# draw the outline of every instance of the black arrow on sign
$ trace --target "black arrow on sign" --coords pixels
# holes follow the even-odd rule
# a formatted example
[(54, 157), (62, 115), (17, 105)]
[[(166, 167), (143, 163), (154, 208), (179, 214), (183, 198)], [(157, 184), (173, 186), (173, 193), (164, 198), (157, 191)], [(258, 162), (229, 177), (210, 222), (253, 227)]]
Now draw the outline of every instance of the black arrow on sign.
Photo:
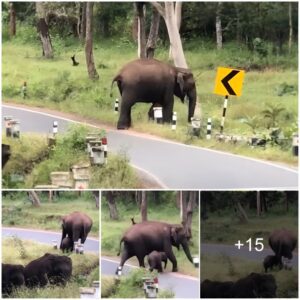
[(236, 95), (236, 94), (232, 88), (229, 84), (228, 82), (241, 71), (236, 70), (232, 70), (228, 75), (224, 77), (221, 81), (223, 85), (226, 89), (227, 90), (229, 95)]

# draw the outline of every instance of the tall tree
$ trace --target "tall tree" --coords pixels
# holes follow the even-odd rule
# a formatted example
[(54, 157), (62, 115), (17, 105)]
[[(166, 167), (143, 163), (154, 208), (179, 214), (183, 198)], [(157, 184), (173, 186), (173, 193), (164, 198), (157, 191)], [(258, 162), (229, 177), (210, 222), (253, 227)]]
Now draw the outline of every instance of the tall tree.
[(147, 221), (147, 198), (146, 191), (136, 191), (136, 201), (138, 206), (141, 213), (141, 217), (142, 221)]
[(288, 45), (289, 53), (291, 52), (293, 37), (293, 30), (292, 13), (292, 4), (290, 1), (288, 4), (288, 11), (289, 27), (289, 36)]
[(40, 199), (38, 195), (35, 191), (29, 191), (28, 194), (28, 196), (32, 203), (35, 207), (39, 207), (41, 204)]
[(159, 29), (160, 19), (160, 15), (157, 10), (153, 7), (152, 12), (152, 16), (150, 30), (146, 46), (146, 54), (147, 58), (153, 58), (156, 47)]
[(111, 191), (107, 191), (106, 194), (106, 199), (109, 207), (110, 217), (113, 220), (118, 220), (118, 212), (116, 204), (115, 196), (115, 192)]
[(13, 2), (9, 2), (9, 33), (11, 38), (15, 36), (16, 34), (16, 13), (15, 9), (14, 4)]
[[(176, 2), (174, 3), (175, 17), (176, 23), (179, 33), (180, 31), (182, 16), (182, 2)], [(173, 59), (172, 58), (172, 48), (170, 44), (169, 53), (169, 60)]]
[(216, 38), (217, 48), (218, 50), (222, 49), (222, 44), (223, 46), (222, 39), (222, 25), (221, 18), (222, 6), (222, 2), (218, 2), (217, 4), (216, 17)]
[(145, 58), (146, 56), (146, 34), (145, 17), (146, 7), (144, 2), (135, 2), (134, 4), (136, 12), (137, 18), (138, 32), (137, 36), (138, 44), (138, 57), (141, 58)]
[(261, 200), (261, 196), (260, 191), (258, 191), (256, 192), (257, 208), (257, 216), (260, 216), (261, 214), (261, 209), (262, 211), (261, 206), (262, 208), (261, 203), (262, 205)]
[(77, 10), (77, 37), (78, 35), (80, 39), (83, 43), (85, 41), (86, 29), (86, 2), (78, 2), (77, 4), (76, 2)]
[(181, 213), (182, 223), (184, 227), (186, 236), (188, 237), (188, 239), (192, 238), (192, 229), (191, 231), (192, 224), (192, 220), (193, 212), (196, 206), (196, 202), (198, 197), (199, 197), (199, 193), (195, 191), (185, 191), (181, 192), (178, 193), (181, 193)]
[(94, 59), (93, 54), (93, 7), (94, 3), (92, 2), (87, 2), (86, 5), (86, 40), (85, 49), (86, 61), (89, 79), (97, 79), (100, 77), (99, 76), (95, 67)]
[(172, 54), (175, 66), (177, 67), (188, 68), (183, 49), (180, 35), (176, 21), (176, 17), (175, 13), (174, 4), (173, 2), (166, 2), (165, 1), (163, 5), (156, 2), (151, 2), (151, 3), (158, 11), (165, 21), (171, 46), (172, 50)]
[(53, 51), (52, 47), (51, 40), (49, 33), (48, 25), (46, 21), (46, 13), (45, 9), (44, 4), (43, 2), (36, 2), (36, 13), (38, 21), (37, 25), (37, 29), (41, 40), (42, 46), (43, 56), (46, 58), (53, 58)]

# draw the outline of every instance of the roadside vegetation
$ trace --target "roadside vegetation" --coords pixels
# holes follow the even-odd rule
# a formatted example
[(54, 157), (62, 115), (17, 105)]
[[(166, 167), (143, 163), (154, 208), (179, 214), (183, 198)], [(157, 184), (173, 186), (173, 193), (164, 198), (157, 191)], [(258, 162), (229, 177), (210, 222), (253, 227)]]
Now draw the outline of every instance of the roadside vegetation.
[(38, 192), (41, 204), (38, 208), (33, 205), (25, 191), (19, 191), (17, 192), (3, 192), (2, 201), (2, 225), (9, 227), (20, 227), (61, 232), (61, 217), (75, 211), (79, 211), (87, 214), (93, 221), (93, 225), (89, 235), (99, 239), (99, 211), (95, 206), (95, 200), (91, 192), (87, 191), (80, 192), (70, 191), (59, 191), (59, 195), (54, 196), (50, 202), (49, 197), (49, 192)]
[[(55, 145), (50, 146), (46, 136), (26, 133), (22, 134), (20, 139), (16, 139), (8, 138), (3, 136), (3, 143), (10, 145), (12, 154), (8, 162), (3, 171), (3, 188), (32, 188), (38, 185), (51, 185), (51, 172), (64, 171), (69, 171), (73, 165), (84, 164), (90, 164), (89, 156), (86, 150), (86, 137), (90, 131), (88, 127), (77, 125), (71, 125), (66, 134), (58, 134), (56, 140)], [(89, 188), (99, 187), (106, 188), (116, 188), (120, 187), (125, 188), (131, 188), (138, 187), (140, 184), (133, 168), (129, 165), (129, 161), (125, 153), (113, 154), (109, 153), (106, 166), (91, 166), (89, 169), (91, 180), (89, 184)], [(106, 135), (104, 131), (96, 133), (100, 136)]]
[[(116, 202), (119, 217), (118, 220), (112, 220), (109, 213), (108, 204), (105, 194), (102, 194), (101, 219), (101, 250), (103, 256), (111, 256), (118, 260), (121, 258), (116, 256), (119, 250), (121, 238), (125, 231), (132, 226), (131, 219), (133, 217), (136, 223), (141, 222), (140, 212), (136, 202), (133, 199), (132, 201), (121, 196)], [(148, 221), (161, 221), (173, 224), (181, 224), (180, 211), (176, 206), (173, 199), (174, 197), (174, 192), (164, 192), (160, 191), (160, 200), (156, 201), (153, 199), (148, 199)], [(198, 271), (188, 260), (183, 250), (178, 250), (173, 246), (173, 251), (178, 263), (179, 272), (182, 273), (193, 276), (198, 277)], [(198, 212), (196, 209), (192, 221), (192, 238), (189, 245), (191, 254), (197, 256), (199, 255), (199, 217)], [(127, 261), (135, 265), (139, 265), (136, 256)], [(169, 261), (165, 272), (171, 272), (172, 268), (172, 265)], [(145, 257), (145, 263), (147, 268), (147, 260)]]
[[(201, 254), (201, 281), (208, 279), (218, 281), (235, 281), (239, 279), (248, 276), (251, 272), (260, 273), (264, 273), (262, 262), (258, 262), (234, 257), (230, 257), (226, 255), (219, 255)], [(285, 269), (278, 271), (278, 268), (275, 267), (273, 271), (272, 271), (267, 274), (272, 274), (275, 278), (277, 286), (277, 298), (298, 298), (298, 272), (296, 266), (291, 270), (285, 270)]]
[[(154, 272), (150, 273), (149, 271), (140, 269), (141, 270), (135, 270), (130, 273), (130, 275), (123, 277), (119, 280), (117, 280), (112, 276), (101, 276), (101, 294), (102, 298), (144, 298), (145, 296), (143, 289), (143, 277), (150, 277), (154, 278), (158, 274)], [(160, 289), (158, 293), (157, 298), (174, 298), (172, 291)]]
[[(72, 264), (73, 268), (71, 280), (67, 282), (65, 287), (48, 285), (44, 288), (37, 288), (31, 289), (24, 287), (15, 290), (10, 296), (12, 298), (80, 298), (80, 287), (91, 287), (94, 280), (95, 281), (99, 281), (99, 257), (93, 254), (85, 253), (84, 255), (72, 254), (68, 255), (72, 260)], [(53, 247), (28, 241), (21, 240), (15, 237), (2, 239), (2, 262), (12, 264), (21, 264), (25, 266), (29, 262), (42, 256), (46, 253), (57, 254), (62, 255), (61, 251), (53, 249)]]
[[(217, 49), (215, 41), (215, 28), (212, 24), (215, 17), (217, 3), (184, 3), (183, 8), (183, 19), (181, 32), (185, 58), (194, 74), (201, 111), (201, 138), (193, 138), (188, 134), (187, 107), (176, 98), (174, 110), (177, 114), (177, 132), (172, 131), (170, 125), (158, 125), (148, 121), (148, 104), (135, 104), (132, 110), (133, 130), (151, 134), (188, 144), (235, 153), (296, 166), (297, 158), (292, 155), (292, 135), (297, 132), (298, 66), (297, 56), (298, 50), (296, 29), (298, 16), (297, 6), (293, 7), (291, 18), (292, 23), (288, 23), (288, 3), (253, 3), (223, 4), (224, 13), (222, 22), (225, 36), (221, 49)], [(17, 19), (17, 34), (13, 37), (9, 37), (8, 12), (4, 5), (3, 32), (3, 48), (2, 85), (3, 101), (53, 109), (74, 114), (115, 128), (118, 117), (114, 112), (114, 100), (120, 97), (116, 84), (113, 89), (113, 97), (110, 97), (111, 81), (122, 66), (137, 57), (137, 44), (132, 37), (134, 12), (132, 5), (127, 3), (118, 6), (100, 3), (94, 6), (94, 54), (95, 66), (99, 74), (99, 80), (88, 80), (85, 62), (84, 44), (67, 31), (70, 25), (61, 20), (51, 24), (50, 31), (54, 53), (54, 59), (43, 59), (39, 38), (36, 33), (34, 10), (28, 3), (27, 18), (21, 12)], [(213, 94), (216, 70), (219, 65), (246, 70), (245, 80), (240, 98), (230, 97), (225, 121), (224, 134), (241, 136), (247, 138), (256, 137), (268, 140), (266, 147), (250, 147), (245, 141), (234, 144), (217, 141), (214, 137), (219, 133), (223, 107), (223, 96)], [(169, 62), (169, 44), (166, 29), (161, 26), (154, 58)], [(212, 140), (206, 140), (206, 124), (208, 118), (212, 118)], [(288, 24), (293, 24), (295, 37), (288, 44)], [(20, 91), (25, 81), (27, 85), (27, 93), (25, 99)], [(74, 67), (70, 58), (75, 54), (79, 65)], [(200, 113), (197, 109), (196, 117), (200, 117)], [(55, 12), (55, 6), (50, 8)], [(278, 15), (283, 17), (278, 21)]]

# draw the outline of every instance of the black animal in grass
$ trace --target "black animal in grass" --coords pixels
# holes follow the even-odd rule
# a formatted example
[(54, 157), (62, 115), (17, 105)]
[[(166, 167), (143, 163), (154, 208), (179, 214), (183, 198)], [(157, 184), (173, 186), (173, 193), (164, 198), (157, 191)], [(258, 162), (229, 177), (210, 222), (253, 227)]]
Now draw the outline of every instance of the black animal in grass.
[(24, 268), (22, 265), (10, 264), (2, 264), (2, 296), (7, 296), (12, 293), (13, 289), (20, 287), (25, 284), (24, 272)]
[(30, 288), (37, 287), (42, 287), (48, 284), (52, 284), (61, 285), (65, 286), (66, 282), (70, 279), (72, 272), (72, 261), (69, 257), (65, 256), (55, 255), (47, 253), (41, 257), (32, 261), (25, 266), (24, 272), (25, 282), (26, 286)]
[(238, 280), (235, 282), (230, 281), (222, 282), (218, 281), (204, 280), (201, 284), (201, 298), (276, 298), (276, 294), (277, 286), (274, 276), (267, 274), (252, 273), (247, 276)]
[(10, 158), (11, 154), (10, 145), (4, 144), (2, 142), (2, 168), (4, 168), (4, 167)]
[(264, 265), (265, 272), (268, 272), (268, 269), (273, 270), (273, 267), (278, 265), (279, 269), (282, 269), (282, 262), (281, 257), (277, 257), (276, 255), (269, 255), (267, 256), (266, 256), (263, 262), (263, 267)]
[(78, 66), (79, 65), (79, 61), (78, 63), (75, 58), (75, 54), (71, 57), (72, 63), (73, 61), (73, 66)]

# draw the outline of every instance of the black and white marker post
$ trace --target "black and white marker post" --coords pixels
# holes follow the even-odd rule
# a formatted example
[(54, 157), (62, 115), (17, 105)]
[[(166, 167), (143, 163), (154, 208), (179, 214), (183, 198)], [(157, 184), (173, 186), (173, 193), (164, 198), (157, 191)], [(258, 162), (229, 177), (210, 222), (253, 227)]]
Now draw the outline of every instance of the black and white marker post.
[(58, 121), (53, 121), (53, 136), (55, 137), (58, 132)]
[(117, 98), (115, 101), (114, 108), (114, 112), (117, 114), (119, 110), (119, 101)]
[(226, 111), (228, 103), (228, 95), (226, 95), (224, 101), (223, 112), (221, 122), (220, 133), (222, 136), (223, 132), (224, 126), (225, 121)]
[(211, 135), (212, 123), (211, 118), (208, 118), (207, 123), (207, 133), (206, 138), (207, 140), (211, 139)]

